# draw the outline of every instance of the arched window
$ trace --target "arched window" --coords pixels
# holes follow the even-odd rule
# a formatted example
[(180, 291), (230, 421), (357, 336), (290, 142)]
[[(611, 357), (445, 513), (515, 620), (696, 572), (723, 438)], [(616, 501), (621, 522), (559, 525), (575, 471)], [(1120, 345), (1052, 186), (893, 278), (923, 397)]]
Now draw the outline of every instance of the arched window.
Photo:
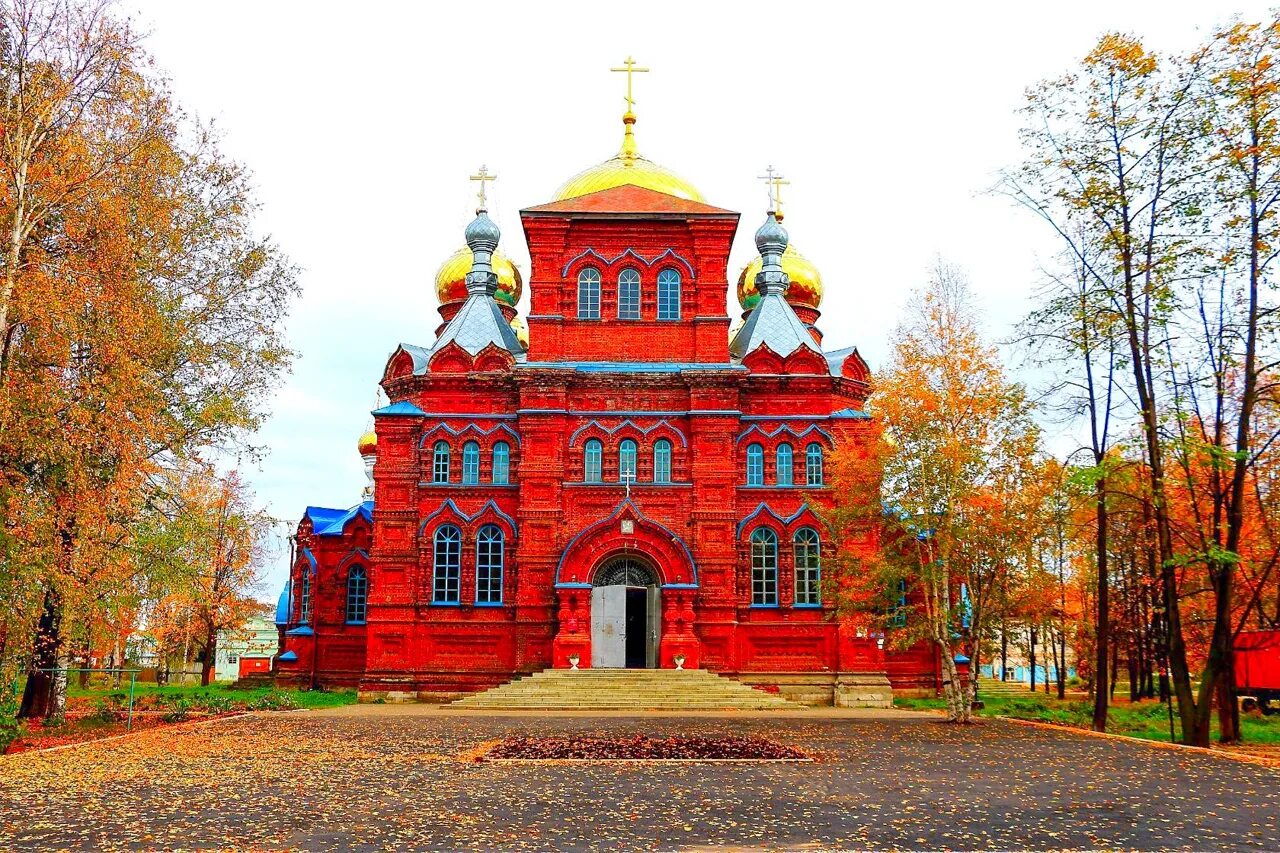
[(815, 442), (808, 445), (806, 449), (806, 482), (808, 486), (822, 486), (824, 479), (824, 456), (822, 446)]
[(597, 439), (591, 439), (586, 442), (584, 449), (584, 481), (590, 483), (597, 483), (602, 482), (602, 443)]
[(747, 449), (747, 468), (746, 485), (751, 486), (762, 486), (764, 481), (763, 470), (763, 447), (757, 443), (751, 443)]
[(462, 484), (467, 485), (474, 485), (479, 483), (480, 451), (478, 443), (474, 441), (469, 441), (464, 444), (462, 466)]
[(501, 604), (503, 597), (504, 542), (502, 530), (494, 525), (486, 525), (479, 530), (476, 541), (476, 604)]
[(821, 561), (820, 550), (820, 540), (816, 531), (806, 527), (797, 531), (794, 538), (795, 605), (821, 605), (820, 582)]
[(601, 277), (600, 272), (592, 268), (585, 268), (578, 275), (578, 319), (596, 320), (600, 319), (600, 303)]
[(437, 530), (434, 538), (433, 603), (446, 604), (457, 604), (460, 600), (460, 571), (461, 531), (454, 525), (444, 525)]
[(618, 278), (618, 292), (617, 315), (618, 319), (629, 320), (640, 320), (641, 280), (639, 271), (629, 268), (621, 271)]
[(659, 320), (676, 320), (680, 319), (681, 285), (681, 275), (673, 269), (664, 269), (659, 274), (657, 280), (657, 292), (658, 312), (657, 316)]
[(619, 482), (635, 482), (637, 467), (637, 443), (630, 439), (624, 439), (619, 446)]
[(311, 570), (305, 564), (301, 573), (301, 587), (299, 599), (299, 609), (300, 611), (299, 620), (301, 624), (307, 624), (310, 622), (311, 610)]
[(439, 440), (434, 444), (433, 451), (432, 482), (439, 484), (449, 482), (450, 464), (450, 448), (448, 442), (444, 440)]
[(510, 469), (510, 445), (504, 441), (500, 441), (494, 444), (492, 459), (492, 472), (491, 479), (493, 484), (500, 485), (505, 485), (509, 483)]
[(787, 443), (781, 443), (776, 450), (776, 485), (781, 486), (793, 486), (793, 447)]
[(751, 541), (752, 591), (752, 605), (776, 606), (778, 602), (778, 543), (777, 536), (770, 528), (759, 528), (752, 533)]
[(671, 483), (671, 456), (672, 446), (670, 441), (666, 439), (660, 439), (655, 442), (653, 450), (653, 482), (658, 483)]
[(346, 602), (346, 614), (345, 619), (348, 624), (365, 624), (367, 614), (368, 577), (365, 567), (358, 565), (352, 565), (348, 572)]

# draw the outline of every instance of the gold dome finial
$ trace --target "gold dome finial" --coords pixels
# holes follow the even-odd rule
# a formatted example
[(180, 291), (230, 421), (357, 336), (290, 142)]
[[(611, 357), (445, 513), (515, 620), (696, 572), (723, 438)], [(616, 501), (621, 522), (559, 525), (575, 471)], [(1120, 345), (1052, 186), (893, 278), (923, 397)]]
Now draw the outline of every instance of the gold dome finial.
[(643, 67), (637, 67), (634, 59), (630, 55), (624, 60), (623, 67), (612, 67), (610, 71), (625, 73), (627, 77), (627, 87), (624, 99), (628, 105), (623, 117), (624, 129), (624, 139), (618, 156), (625, 160), (635, 160), (638, 156), (633, 130), (636, 119), (633, 109), (635, 102), (633, 97), (632, 80), (633, 73), (648, 73), (650, 69)]
[(766, 182), (769, 199), (769, 210), (779, 223), (785, 218), (782, 210), (781, 187), (790, 184), (790, 181), (784, 179), (782, 175), (777, 172), (773, 166), (769, 165), (766, 169), (766, 174), (757, 178)]

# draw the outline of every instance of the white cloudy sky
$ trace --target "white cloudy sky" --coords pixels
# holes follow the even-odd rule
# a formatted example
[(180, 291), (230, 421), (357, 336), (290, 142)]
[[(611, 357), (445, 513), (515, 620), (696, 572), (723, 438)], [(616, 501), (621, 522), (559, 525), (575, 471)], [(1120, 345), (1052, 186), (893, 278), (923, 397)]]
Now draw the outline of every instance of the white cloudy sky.
[[(382, 365), (398, 341), (430, 344), (438, 318), (431, 280), (440, 261), (458, 247), (475, 203), (467, 176), (482, 162), (499, 174), (489, 207), (504, 234), (502, 246), (528, 274), (517, 210), (548, 200), (566, 176), (614, 154), (620, 139), (623, 80), (607, 70), (630, 54), (653, 71), (635, 78), (640, 152), (692, 180), (711, 203), (744, 212), (729, 280), (754, 253), (750, 237), (764, 213), (764, 192), (756, 177), (771, 162), (789, 177), (786, 223), (794, 242), (822, 271), (827, 287), (821, 324), (830, 348), (856, 343), (875, 367), (906, 296), (938, 254), (968, 270), (994, 335), (1004, 335), (1024, 311), (1039, 261), (1054, 249), (1040, 226), (1004, 199), (987, 194), (1002, 168), (1018, 162), (1017, 111), (1028, 83), (1065, 72), (1107, 29), (1139, 33), (1157, 51), (1186, 50), (1234, 13), (1260, 19), (1267, 3), (1110, 0), (1063, 2), (912, 3), (746, 2), (335, 4), (308, 2), (124, 0), (150, 35), (150, 49), (182, 105), (221, 124), (227, 150), (254, 169), (263, 207), (261, 224), (303, 268), (303, 294), (288, 323), (299, 359), (260, 438), (270, 452), (251, 475), (261, 500), (276, 517), (296, 520), (306, 505), (347, 506), (357, 502), (364, 477), (354, 444), (366, 425)], [(281, 559), (269, 567), (267, 587), (278, 588), (285, 571)]]

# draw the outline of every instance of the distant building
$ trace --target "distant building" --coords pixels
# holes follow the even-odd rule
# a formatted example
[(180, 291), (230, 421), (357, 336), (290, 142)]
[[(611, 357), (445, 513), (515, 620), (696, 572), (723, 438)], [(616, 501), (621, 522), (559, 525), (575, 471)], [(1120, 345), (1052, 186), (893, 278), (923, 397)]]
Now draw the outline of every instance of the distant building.
[(240, 627), (219, 632), (216, 647), (214, 680), (221, 682), (234, 681), (243, 676), (258, 673), (268, 674), (271, 670), (271, 661), (278, 649), (279, 637), (277, 629), (269, 614), (257, 614), (252, 616)]
[[(1030, 685), (1032, 672), (1029, 656), (1029, 632), (1018, 629), (1009, 629), (1007, 636), (1007, 654), (1002, 656), (1000, 637), (997, 630), (991, 646), (991, 652), (979, 666), (980, 677), (1010, 682), (1019, 682)], [(1035, 673), (1035, 683), (1040, 686), (1047, 680), (1052, 683), (1057, 682), (1058, 672), (1054, 658), (1057, 650), (1046, 647), (1043, 638), (1038, 637), (1036, 648)], [(1077, 676), (1075, 656), (1069, 643), (1066, 650), (1066, 678), (1071, 679)]]

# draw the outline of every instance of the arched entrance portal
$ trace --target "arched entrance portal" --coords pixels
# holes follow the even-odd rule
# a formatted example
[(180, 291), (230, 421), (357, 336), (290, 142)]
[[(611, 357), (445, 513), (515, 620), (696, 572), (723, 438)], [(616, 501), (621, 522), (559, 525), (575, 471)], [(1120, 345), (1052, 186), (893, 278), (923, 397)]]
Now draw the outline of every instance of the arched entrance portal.
[(591, 667), (655, 668), (658, 664), (661, 618), (661, 591), (657, 573), (651, 565), (631, 557), (618, 557), (605, 563), (596, 571), (593, 581), (591, 613)]

